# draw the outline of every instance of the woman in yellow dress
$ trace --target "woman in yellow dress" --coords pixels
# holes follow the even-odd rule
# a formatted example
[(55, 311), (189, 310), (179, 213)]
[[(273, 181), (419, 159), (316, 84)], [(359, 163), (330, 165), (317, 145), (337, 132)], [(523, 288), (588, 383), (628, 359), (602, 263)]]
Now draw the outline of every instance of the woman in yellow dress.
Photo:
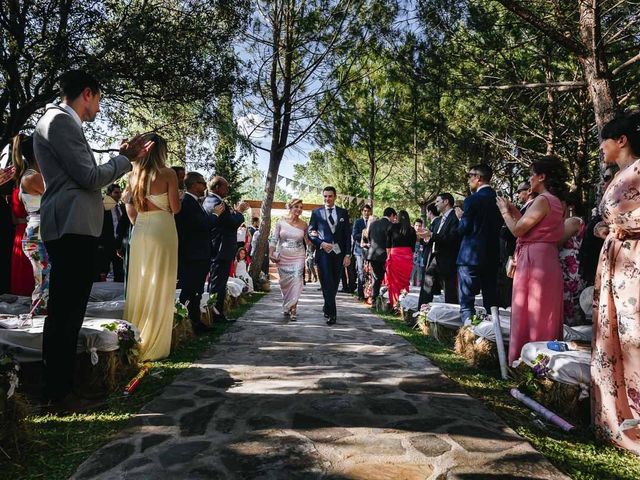
[(166, 141), (156, 133), (145, 134), (145, 141), (152, 141), (153, 145), (147, 156), (133, 164), (133, 170), (129, 177), (127, 212), (133, 226), (130, 242), (130, 254), (124, 318), (139, 328), (141, 338), (140, 360), (156, 360), (168, 356), (170, 352), (176, 289), (178, 241), (174, 216), (180, 209), (177, 175), (174, 170), (165, 166), (167, 151)]

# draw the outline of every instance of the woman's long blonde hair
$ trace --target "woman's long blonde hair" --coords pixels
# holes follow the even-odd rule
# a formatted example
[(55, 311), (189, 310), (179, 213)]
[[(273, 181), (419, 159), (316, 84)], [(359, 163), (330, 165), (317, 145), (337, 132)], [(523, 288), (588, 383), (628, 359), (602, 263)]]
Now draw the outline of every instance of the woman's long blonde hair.
[(35, 158), (33, 154), (32, 138), (21, 133), (14, 136), (12, 140), (12, 150), (11, 154), (12, 162), (15, 167), (14, 180), (18, 185), (27, 168), (35, 166)]
[(143, 211), (146, 207), (146, 197), (148, 193), (147, 188), (149, 184), (157, 175), (160, 169), (166, 166), (167, 150), (167, 144), (165, 139), (155, 133), (149, 133), (142, 135), (143, 142), (153, 141), (154, 145), (146, 156), (136, 162), (137, 166), (137, 176), (134, 184), (131, 185), (132, 198), (134, 205), (138, 211)]

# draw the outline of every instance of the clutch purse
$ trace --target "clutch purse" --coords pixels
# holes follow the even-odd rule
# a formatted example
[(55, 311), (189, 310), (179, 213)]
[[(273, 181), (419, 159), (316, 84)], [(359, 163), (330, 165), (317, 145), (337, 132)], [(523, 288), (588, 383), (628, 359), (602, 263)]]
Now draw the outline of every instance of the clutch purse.
[(506, 264), (505, 271), (506, 269), (506, 276), (509, 278), (514, 278), (515, 273), (517, 264), (515, 259), (513, 256), (509, 256), (507, 261)]

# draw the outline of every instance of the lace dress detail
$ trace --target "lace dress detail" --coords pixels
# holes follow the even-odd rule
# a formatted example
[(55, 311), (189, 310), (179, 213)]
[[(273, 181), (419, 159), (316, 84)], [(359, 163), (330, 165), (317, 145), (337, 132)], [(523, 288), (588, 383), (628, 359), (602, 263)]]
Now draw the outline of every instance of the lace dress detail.
[(302, 292), (304, 283), (304, 272), (306, 253), (304, 239), (305, 231), (292, 226), (284, 220), (280, 220), (277, 224), (273, 235), (270, 242), (271, 246), (276, 248), (276, 256), (278, 259), (278, 265), (279, 283), (281, 288), (283, 299), (283, 308), (286, 312), (293, 306), (297, 304), (299, 298)]

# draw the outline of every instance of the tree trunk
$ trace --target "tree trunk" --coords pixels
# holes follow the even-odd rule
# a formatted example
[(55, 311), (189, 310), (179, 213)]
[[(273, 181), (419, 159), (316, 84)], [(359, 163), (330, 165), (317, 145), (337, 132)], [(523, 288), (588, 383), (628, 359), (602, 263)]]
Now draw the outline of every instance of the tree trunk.
[(585, 55), (578, 55), (578, 58), (593, 106), (598, 133), (599, 135), (605, 123), (613, 118), (618, 107), (617, 97), (614, 90), (602, 42), (600, 27), (600, 6), (598, 1), (594, 0), (592, 4), (583, 0), (579, 0), (580, 16), (579, 24), (580, 36), (585, 48)]
[(264, 196), (260, 212), (260, 217), (259, 238), (256, 246), (256, 250), (252, 253), (253, 261), (250, 266), (250, 273), (255, 285), (261, 272), (264, 255), (268, 252), (268, 246), (271, 229), (271, 212), (276, 186), (279, 167), (283, 157), (284, 151), (279, 151), (273, 147), (270, 156), (269, 166), (266, 177), (265, 184)]
[[(546, 88), (547, 106), (547, 121), (546, 150), (546, 155), (554, 155), (555, 153), (556, 126), (557, 114), (557, 108), (554, 89), (550, 88)], [(554, 81), (553, 74), (549, 62), (550, 50), (549, 48), (543, 60), (545, 71), (545, 80), (549, 85)]]

